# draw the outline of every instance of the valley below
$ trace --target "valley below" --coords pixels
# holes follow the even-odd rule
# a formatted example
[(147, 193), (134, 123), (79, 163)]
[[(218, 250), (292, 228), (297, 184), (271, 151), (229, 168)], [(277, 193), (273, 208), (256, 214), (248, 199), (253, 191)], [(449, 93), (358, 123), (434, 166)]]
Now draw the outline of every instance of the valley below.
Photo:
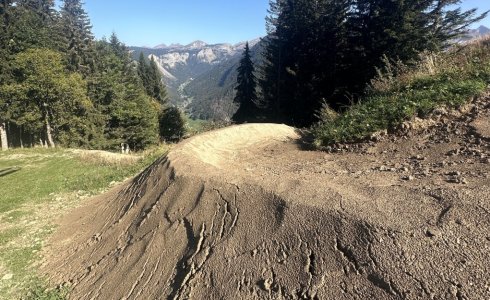
[[(191, 117), (199, 119), (224, 120), (229, 120), (236, 109), (233, 99), (235, 95), (234, 89), (236, 82), (237, 68), (245, 46), (245, 42), (233, 45), (224, 43), (211, 45), (201, 41), (196, 41), (187, 45), (173, 44), (169, 46), (160, 45), (153, 48), (135, 47), (130, 47), (134, 60), (142, 53), (149, 59), (154, 59), (163, 75), (163, 80), (167, 89), (169, 98), (171, 103), (186, 111)], [(254, 62), (258, 62), (261, 58), (263, 43), (260, 38), (248, 42), (251, 46)]]

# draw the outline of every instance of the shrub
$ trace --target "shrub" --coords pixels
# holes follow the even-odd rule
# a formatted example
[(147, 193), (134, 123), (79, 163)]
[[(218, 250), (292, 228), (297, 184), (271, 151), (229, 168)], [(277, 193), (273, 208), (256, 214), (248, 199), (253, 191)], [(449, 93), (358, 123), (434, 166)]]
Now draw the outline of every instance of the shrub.
[(380, 130), (390, 130), (415, 116), (424, 117), (438, 107), (445, 106), (449, 108), (456, 108), (463, 105), (486, 90), (490, 80), (490, 38), (466, 45), (455, 47), (449, 51), (437, 54), (423, 53), (418, 63), (412, 66), (407, 66), (397, 62), (385, 61), (386, 67), (382, 70), (378, 70), (378, 74), (367, 89), (365, 98), (360, 102), (352, 106), (338, 116), (333, 117), (326, 107), (319, 112), (322, 121), (314, 127), (315, 143), (319, 147), (341, 142), (355, 142), (363, 139)]
[(178, 108), (174, 107), (169, 107), (164, 109), (160, 115), (159, 121), (160, 131), (160, 136), (162, 140), (169, 142), (178, 142), (184, 137), (185, 133), (185, 119), (182, 113)]

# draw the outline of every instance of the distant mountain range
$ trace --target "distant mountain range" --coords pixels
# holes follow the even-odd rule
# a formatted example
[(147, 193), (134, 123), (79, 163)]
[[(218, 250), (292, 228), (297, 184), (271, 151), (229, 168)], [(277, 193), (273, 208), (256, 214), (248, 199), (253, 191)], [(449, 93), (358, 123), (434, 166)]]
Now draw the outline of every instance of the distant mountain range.
[(465, 41), (466, 41), (482, 37), (490, 34), (490, 29), (483, 25), (475, 29), (470, 30), (467, 35), (460, 40)]
[[(234, 84), (236, 80), (236, 69), (244, 49), (245, 42), (233, 45), (224, 43), (210, 45), (200, 40), (187, 45), (173, 44), (168, 46), (164, 44), (152, 48), (140, 47), (130, 47), (134, 58), (138, 58), (142, 51), (147, 58), (154, 58), (164, 76), (164, 80), (172, 103), (186, 110), (194, 117), (208, 119), (218, 119), (229, 118), (232, 113), (236, 109), (231, 101), (234, 97)], [(258, 54), (256, 50), (259, 49), (260, 39), (249, 41), (252, 52)]]
[[(142, 51), (147, 58), (153, 57), (158, 64), (161, 71), (164, 75), (164, 80), (172, 103), (184, 109), (193, 117), (204, 119), (227, 119), (233, 114), (236, 108), (232, 101), (235, 94), (234, 88), (237, 74), (237, 67), (245, 46), (245, 42), (233, 45), (224, 43), (220, 44), (208, 44), (202, 41), (196, 41), (187, 45), (174, 44), (168, 45), (162, 44), (152, 48), (146, 47), (130, 47), (133, 53), (134, 58), (137, 59)], [(260, 65), (264, 42), (260, 39), (256, 39), (249, 42), (251, 48), (252, 58), (256, 65)], [(484, 26), (469, 31), (467, 36), (458, 41), (463, 42), (490, 34), (490, 29)]]

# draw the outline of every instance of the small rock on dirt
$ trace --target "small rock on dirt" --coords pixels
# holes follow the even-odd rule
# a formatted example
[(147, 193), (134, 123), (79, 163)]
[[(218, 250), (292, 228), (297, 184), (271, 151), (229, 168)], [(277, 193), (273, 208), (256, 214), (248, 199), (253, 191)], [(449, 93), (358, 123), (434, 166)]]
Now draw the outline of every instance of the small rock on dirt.
[(440, 230), (437, 228), (428, 228), (426, 231), (426, 236), (432, 238), (434, 238), (440, 236), (442, 234)]

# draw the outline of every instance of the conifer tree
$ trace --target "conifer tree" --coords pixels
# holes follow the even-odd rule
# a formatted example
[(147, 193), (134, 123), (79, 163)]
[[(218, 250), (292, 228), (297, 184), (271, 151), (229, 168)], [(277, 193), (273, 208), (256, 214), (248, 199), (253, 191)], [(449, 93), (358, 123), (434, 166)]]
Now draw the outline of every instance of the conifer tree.
[(256, 86), (257, 86), (256, 81), (254, 64), (251, 59), (250, 51), (248, 42), (247, 42), (244, 49), (243, 56), (237, 69), (238, 73), (237, 78), (236, 95), (233, 101), (238, 104), (238, 109), (231, 119), (237, 123), (243, 123), (255, 119), (258, 111), (256, 103), (257, 99)]
[(487, 14), (477, 15), (475, 10), (463, 11), (452, 6), (462, 2), (458, 0), (411, 0), (403, 1), (381, 0), (271, 0), (269, 15), (267, 20), (268, 34), (262, 73), (263, 77), (260, 83), (264, 100), (268, 105), (274, 120), (297, 126), (308, 126), (315, 122), (315, 113), (324, 102), (337, 109), (342, 109), (363, 94), (367, 83), (375, 76), (375, 69), (383, 66), (383, 57), (393, 60), (401, 60), (407, 63), (417, 60), (420, 52), (442, 50), (456, 37), (464, 33), (470, 25)]
[[(12, 9), (13, 0), (0, 0), (0, 85), (8, 83), (10, 81), (10, 77), (9, 56), (10, 56), (9, 45), (11, 29)], [(2, 150), (8, 150), (9, 146), (8, 142), (7, 127), (7, 123), (9, 120), (9, 111), (10, 109), (9, 104), (10, 100), (0, 94), (0, 144)]]
[(0, 0), (0, 82), (4, 82), (7, 78), (8, 70), (9, 49), (9, 45), (11, 34), (12, 6), (13, 1), (9, 0)]
[(63, 0), (63, 4), (61, 8), (61, 20), (65, 43), (65, 48), (68, 58), (68, 66), (70, 70), (80, 72), (86, 76), (93, 71), (94, 65), (94, 60), (93, 43), (94, 39), (91, 30), (92, 27), (88, 16), (84, 9), (82, 0)]
[(54, 10), (54, 0), (0, 0), (0, 144), (6, 149), (10, 145), (18, 146), (36, 144), (41, 139), (45, 144), (78, 147), (117, 149), (121, 142), (129, 143), (132, 149), (142, 149), (159, 141), (159, 117), (166, 99), (161, 75), (155, 62), (148, 63), (146, 72), (151, 80), (151, 94), (146, 92), (138, 76), (137, 69), (126, 46), (113, 34), (110, 41), (94, 42), (88, 17), (83, 8), (82, 0), (63, 0), (61, 14)]
[[(13, 80), (11, 64), (14, 56), (19, 53), (28, 49), (35, 48), (53, 48), (55, 44), (52, 37), (57, 35), (54, 32), (56, 21), (56, 12), (54, 9), (54, 1), (50, 0), (22, 0), (18, 1), (6, 0), (0, 0), (0, 85), (9, 85)], [(7, 144), (7, 126), (12, 120), (13, 112), (12, 100), (3, 94), (3, 99), (0, 99), (0, 133), (3, 137), (3, 141)]]
[(150, 71), (149, 70), (149, 65), (145, 56), (143, 52), (141, 52), (138, 61), (138, 65), (137, 69), (138, 75), (140, 78), (144, 87), (145, 87), (145, 90), (149, 91), (149, 81), (150, 83), (149, 75)]
[(31, 48), (55, 48), (57, 44), (57, 33), (55, 30), (58, 20), (58, 14), (54, 8), (54, 1), (50, 0), (40, 0), (36, 1), (32, 0), (29, 1), (25, 0), (23, 1), (3, 1), (8, 5), (1, 5), (8, 8), (4, 16), (4, 24), (8, 24), (8, 29), (5, 36), (7, 43), (5, 44), (11, 56)]
[(44, 20), (51, 19), (54, 17), (55, 13), (54, 4), (54, 0), (19, 0), (17, 4), (20, 7), (22, 7), (33, 12), (37, 14)]
[(150, 60), (149, 69), (149, 76), (151, 84), (150, 83), (151, 89), (149, 95), (158, 101), (161, 105), (165, 105), (167, 101), (167, 94), (165, 86), (163, 83), (162, 73), (161, 73), (153, 55)]
[(151, 56), (149, 63), (144, 56), (143, 52), (141, 52), (138, 61), (138, 74), (147, 93), (151, 97), (158, 101), (161, 105), (165, 105), (167, 101), (167, 96), (166, 89), (163, 83), (162, 75), (155, 60), (153, 56)]
[(132, 149), (143, 149), (148, 146), (157, 143), (159, 139), (158, 114), (161, 109), (159, 104), (153, 99), (147, 95), (138, 77), (138, 73), (129, 55), (129, 51), (124, 51), (125, 47), (114, 34), (109, 42), (104, 40), (96, 42), (97, 59), (96, 71), (89, 77), (89, 95), (93, 100), (97, 109), (101, 113), (97, 116), (103, 124), (104, 140), (99, 147), (113, 149), (122, 143), (128, 143)]
[(123, 59), (129, 58), (128, 57), (128, 50), (124, 44), (120, 41), (116, 33), (114, 32), (113, 31), (109, 39), (109, 43), (111, 47), (113, 52), (119, 57)]
[(164, 108), (159, 117), (160, 137), (163, 141), (168, 142), (178, 142), (184, 137), (185, 133), (185, 120), (182, 112), (178, 108), (173, 106), (168, 107)]

